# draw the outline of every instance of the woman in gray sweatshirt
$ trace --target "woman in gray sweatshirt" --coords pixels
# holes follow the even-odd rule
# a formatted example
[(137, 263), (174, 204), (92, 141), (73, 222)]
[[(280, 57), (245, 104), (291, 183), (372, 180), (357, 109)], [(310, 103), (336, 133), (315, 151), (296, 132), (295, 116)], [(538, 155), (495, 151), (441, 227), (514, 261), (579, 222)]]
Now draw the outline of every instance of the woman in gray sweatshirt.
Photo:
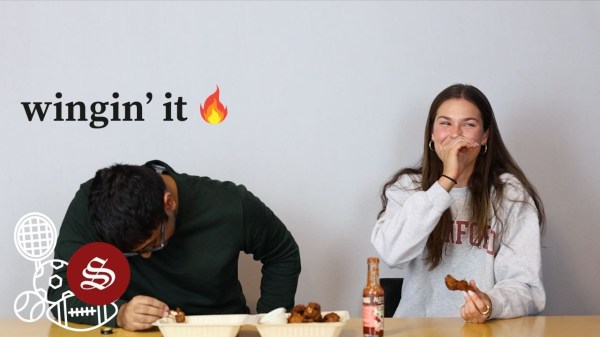
[[(426, 124), (422, 159), (418, 166), (405, 168), (396, 173), (384, 186), (382, 196), (383, 206), (372, 233), (371, 242), (386, 265), (404, 270), (402, 298), (394, 316), (403, 317), (414, 316), (461, 317), (469, 322), (482, 322), (494, 318), (507, 318), (538, 314), (545, 308), (545, 292), (542, 280), (541, 254), (540, 249), (545, 217), (542, 203), (535, 189), (511, 156), (503, 143), (490, 103), (481, 91), (470, 85), (457, 84), (444, 89), (433, 101)], [(472, 289), (467, 291), (450, 291), (444, 281), (447, 275), (468, 280)]]

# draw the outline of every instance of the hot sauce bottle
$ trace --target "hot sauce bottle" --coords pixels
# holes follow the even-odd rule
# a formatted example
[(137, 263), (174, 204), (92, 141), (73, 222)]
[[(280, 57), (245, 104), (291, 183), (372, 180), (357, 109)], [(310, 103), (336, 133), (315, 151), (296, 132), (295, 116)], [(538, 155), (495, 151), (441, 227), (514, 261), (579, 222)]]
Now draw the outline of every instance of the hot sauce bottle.
[(367, 260), (368, 266), (367, 283), (363, 291), (363, 333), (365, 337), (382, 337), (384, 333), (384, 291), (379, 280), (379, 259), (376, 257), (369, 257)]

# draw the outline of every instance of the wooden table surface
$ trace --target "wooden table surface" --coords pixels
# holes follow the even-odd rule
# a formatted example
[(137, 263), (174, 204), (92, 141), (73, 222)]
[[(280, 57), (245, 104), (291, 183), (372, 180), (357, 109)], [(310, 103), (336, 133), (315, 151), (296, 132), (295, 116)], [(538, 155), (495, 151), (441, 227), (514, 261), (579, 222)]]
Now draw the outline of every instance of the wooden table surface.
[[(463, 337), (573, 337), (600, 337), (600, 316), (538, 316), (534, 317), (526, 317), (504, 320), (492, 320), (483, 324), (465, 323), (461, 318), (385, 318), (385, 337), (452, 337), (456, 336)], [(162, 337), (160, 331), (154, 330), (139, 332), (132, 332), (116, 328), (111, 335), (102, 335), (99, 328), (85, 332), (76, 332), (64, 329), (44, 319), (30, 323), (23, 322), (16, 319), (0, 319), (0, 325), (2, 329), (0, 336), (21, 337), (87, 337), (91, 336), (128, 337)], [(340, 337), (362, 337), (362, 320), (358, 318), (351, 318), (345, 326)], [(244, 325), (240, 331), (237, 337), (261, 337), (254, 326)]]

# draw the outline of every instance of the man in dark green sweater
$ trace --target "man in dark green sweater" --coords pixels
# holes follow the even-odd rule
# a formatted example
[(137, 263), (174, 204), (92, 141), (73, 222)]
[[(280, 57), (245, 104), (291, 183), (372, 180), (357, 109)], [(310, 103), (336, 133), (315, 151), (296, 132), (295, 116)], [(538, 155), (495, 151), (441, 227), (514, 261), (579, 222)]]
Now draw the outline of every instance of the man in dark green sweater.
[[(279, 307), (292, 308), (301, 266), (298, 245), (283, 223), (256, 197), (243, 186), (176, 172), (165, 163), (155, 160), (141, 166), (115, 165), (98, 171), (93, 179), (82, 184), (71, 203), (61, 226), (54, 257), (67, 262), (79, 247), (91, 242), (108, 242), (123, 251), (128, 258), (131, 275), (130, 283), (124, 294), (116, 303), (119, 308), (117, 316), (106, 325), (132, 330), (143, 330), (151, 327), (151, 323), (165, 316), (169, 309), (180, 308), (188, 315), (250, 313), (238, 277), (238, 258), (241, 251), (251, 255), (262, 263), (261, 295), (256, 308), (260, 314)], [(56, 303), (68, 288), (67, 281), (60, 288), (48, 288), (48, 299)], [(96, 316), (72, 317), (72, 322), (96, 325), (99, 321)], [(75, 296), (68, 300), (68, 308), (83, 305)], [(66, 267), (55, 272), (66, 281)]]

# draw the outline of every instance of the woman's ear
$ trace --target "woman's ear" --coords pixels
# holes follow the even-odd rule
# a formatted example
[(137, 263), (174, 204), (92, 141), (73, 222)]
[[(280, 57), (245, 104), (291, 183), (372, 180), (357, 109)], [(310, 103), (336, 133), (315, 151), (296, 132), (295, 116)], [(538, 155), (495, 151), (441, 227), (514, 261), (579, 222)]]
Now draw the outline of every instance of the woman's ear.
[(481, 143), (481, 145), (487, 144), (488, 140), (489, 130), (485, 131), (484, 131)]

